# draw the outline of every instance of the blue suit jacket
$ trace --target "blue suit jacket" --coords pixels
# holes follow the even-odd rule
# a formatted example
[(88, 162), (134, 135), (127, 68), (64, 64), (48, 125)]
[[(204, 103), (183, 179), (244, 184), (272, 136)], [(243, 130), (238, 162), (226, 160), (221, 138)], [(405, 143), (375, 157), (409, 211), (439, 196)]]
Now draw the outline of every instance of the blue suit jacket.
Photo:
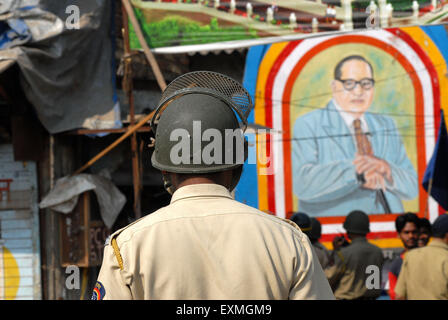
[[(377, 198), (377, 193), (373, 190), (362, 188), (356, 176), (355, 167), (352, 163), (355, 157), (356, 149), (355, 142), (347, 126), (331, 100), (325, 108), (313, 111), (298, 118), (295, 123), (293, 132), (292, 151), (293, 189), (299, 200), (299, 210), (313, 216), (332, 216), (347, 215), (350, 211), (358, 209), (370, 214), (385, 212)], [(387, 185), (386, 198), (393, 213), (403, 213), (402, 199), (414, 199), (418, 194), (418, 181), (416, 172), (407, 156), (399, 133), (393, 120), (385, 116), (366, 112), (364, 116), (370, 132), (370, 139), (375, 156), (388, 162), (392, 170), (393, 183)]]

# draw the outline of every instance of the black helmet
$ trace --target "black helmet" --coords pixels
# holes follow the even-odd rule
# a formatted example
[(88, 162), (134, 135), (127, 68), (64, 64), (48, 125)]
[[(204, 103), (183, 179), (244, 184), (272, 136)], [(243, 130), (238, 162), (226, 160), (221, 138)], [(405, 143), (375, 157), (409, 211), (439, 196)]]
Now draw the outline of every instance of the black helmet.
[(351, 233), (362, 234), (366, 234), (370, 232), (369, 225), (369, 219), (366, 213), (362, 212), (364, 211), (355, 210), (355, 211), (350, 212), (346, 218), (344, 223), (343, 226), (346, 231)]
[(311, 229), (311, 222), (310, 218), (306, 213), (298, 212), (296, 213), (295, 213), (291, 216), (290, 220), (294, 222), (299, 226), (302, 231), (308, 235)]
[[(190, 72), (179, 77), (169, 84), (165, 90), (151, 122), (151, 126), (155, 132), (155, 148), (151, 160), (154, 167), (160, 170), (177, 173), (212, 173), (241, 167), (247, 157), (247, 142), (244, 137), (244, 131), (247, 125), (247, 118), (253, 107), (251, 99), (247, 91), (236, 81), (222, 74), (206, 71)], [(245, 125), (241, 128), (239, 119)]]
[(311, 220), (311, 230), (309, 234), (309, 236), (310, 240), (315, 241), (317, 241), (321, 236), (321, 224), (316, 218), (312, 217)]

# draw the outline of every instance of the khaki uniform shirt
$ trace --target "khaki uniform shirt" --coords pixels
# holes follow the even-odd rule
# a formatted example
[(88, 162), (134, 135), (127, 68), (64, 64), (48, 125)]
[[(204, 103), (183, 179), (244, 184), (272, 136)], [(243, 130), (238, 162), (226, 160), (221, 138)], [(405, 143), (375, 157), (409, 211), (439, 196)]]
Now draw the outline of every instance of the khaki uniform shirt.
[(311, 245), (313, 245), (313, 248), (315, 251), (319, 261), (323, 269), (324, 269), (329, 265), (330, 259), (330, 253), (322, 244), (318, 242), (315, 242)]
[(381, 278), (379, 278), (377, 282), (379, 289), (368, 289), (366, 283), (367, 278), (373, 273), (367, 269), (368, 266), (373, 265), (378, 267), (378, 277), (381, 277), (381, 270), (384, 260), (382, 250), (376, 246), (370, 243), (364, 238), (357, 238), (352, 241), (350, 245), (342, 248), (334, 253), (334, 264), (326, 269), (325, 272), (333, 289), (336, 299), (371, 299), (379, 297), (381, 293), (380, 284), (381, 286)]
[(413, 249), (406, 253), (400, 273), (396, 284), (395, 291), (398, 296), (411, 300), (448, 300), (448, 245), (440, 241), (433, 240), (425, 247)]
[(182, 187), (174, 193), (170, 205), (142, 218), (113, 234), (109, 243), (105, 246), (103, 263), (98, 277), (97, 290), (103, 299), (335, 299), (328, 282), (308, 239), (295, 224), (260, 211), (233, 200), (228, 190), (222, 186), (214, 184), (198, 184)]

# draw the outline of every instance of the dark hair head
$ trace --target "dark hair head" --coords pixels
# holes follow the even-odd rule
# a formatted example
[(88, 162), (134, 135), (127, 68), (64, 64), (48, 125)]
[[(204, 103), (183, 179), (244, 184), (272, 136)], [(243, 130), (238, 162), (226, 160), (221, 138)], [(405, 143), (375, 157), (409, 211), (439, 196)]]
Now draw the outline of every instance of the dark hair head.
[(448, 214), (442, 214), (434, 221), (432, 227), (433, 237), (440, 238), (444, 238), (445, 236), (448, 232)]
[(417, 228), (419, 227), (419, 219), (417, 215), (413, 213), (410, 213), (408, 212), (397, 217), (395, 221), (395, 226), (398, 233), (402, 232), (401, 231), (408, 222), (414, 223)]
[(373, 79), (374, 77), (374, 73), (373, 68), (369, 61), (368, 61), (363, 57), (359, 55), (350, 55), (341, 60), (336, 66), (334, 70), (334, 79), (340, 79), (341, 75), (341, 70), (344, 63), (353, 60), (357, 60), (365, 62), (369, 67), (371, 71), (372, 77)]
[(419, 221), (419, 228), (426, 228), (429, 232), (431, 235), (431, 231), (432, 229), (431, 224), (429, 220), (425, 218), (420, 218)]

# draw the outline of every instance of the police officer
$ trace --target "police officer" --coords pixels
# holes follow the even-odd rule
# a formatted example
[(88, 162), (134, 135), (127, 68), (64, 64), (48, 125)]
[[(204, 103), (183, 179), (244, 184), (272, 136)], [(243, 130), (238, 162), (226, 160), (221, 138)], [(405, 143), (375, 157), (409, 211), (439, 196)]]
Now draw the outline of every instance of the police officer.
[(321, 225), (319, 221), (315, 218), (314, 217), (310, 218), (311, 222), (311, 229), (308, 236), (318, 257), (319, 261), (320, 262), (323, 269), (327, 268), (328, 267), (331, 260), (331, 255), (327, 248), (320, 243), (319, 240), (321, 237)]
[[(238, 118), (246, 125), (248, 116), (252, 109), (252, 104), (249, 94), (239, 83), (221, 74), (205, 71), (186, 74), (174, 80), (164, 92), (151, 124), (155, 131), (155, 149), (151, 160), (154, 167), (162, 171), (166, 188), (173, 194), (170, 204), (114, 233), (105, 247), (103, 262), (94, 292), (93, 298), (116, 299), (334, 299), (331, 289), (308, 240), (296, 225), (285, 219), (281, 219), (235, 201), (230, 194), (239, 180), (247, 153), (247, 143), (241, 130)], [(245, 153), (242, 160), (238, 154), (240, 149), (239, 140)], [(238, 143), (224, 143), (229, 136)]]
[(420, 300), (448, 300), (448, 214), (443, 214), (434, 221), (432, 228), (432, 240), (427, 246), (411, 250), (405, 256), (395, 289), (397, 299)]
[(305, 233), (309, 238), (309, 234), (311, 230), (311, 220), (309, 216), (305, 213), (301, 212), (297, 212), (292, 215), (290, 220), (297, 224), (303, 233)]
[(291, 217), (291, 221), (295, 222), (299, 227), (303, 233), (307, 235), (315, 251), (319, 261), (324, 270), (328, 265), (330, 260), (330, 254), (326, 248), (317, 241), (321, 236), (321, 226), (318, 220), (314, 218), (310, 218), (306, 213), (300, 212), (296, 212)]
[(380, 296), (381, 292), (380, 286), (381, 282), (380, 278), (376, 281), (372, 281), (371, 286), (366, 285), (367, 277), (371, 274), (370, 270), (377, 270), (378, 278), (383, 264), (383, 255), (381, 249), (367, 241), (366, 235), (370, 230), (369, 218), (363, 211), (352, 211), (346, 218), (343, 227), (347, 231), (347, 235), (351, 242), (349, 245), (341, 248), (335, 247), (333, 264), (325, 270), (331, 286), (337, 299), (353, 300), (360, 299), (375, 299)]

